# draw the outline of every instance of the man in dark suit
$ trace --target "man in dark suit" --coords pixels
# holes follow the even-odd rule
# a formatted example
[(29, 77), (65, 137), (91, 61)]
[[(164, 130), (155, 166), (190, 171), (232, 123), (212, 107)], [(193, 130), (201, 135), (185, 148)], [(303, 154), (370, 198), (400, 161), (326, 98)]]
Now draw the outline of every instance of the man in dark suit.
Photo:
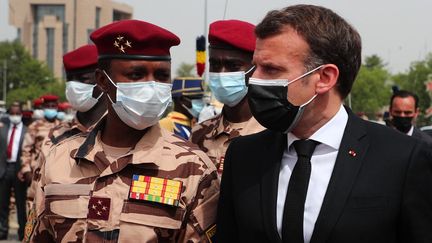
[(432, 144), (432, 137), (422, 131), (413, 125), (418, 117), (420, 110), (418, 106), (419, 100), (418, 96), (410, 91), (402, 90), (396, 90), (392, 96), (390, 101), (389, 114), (391, 115), (391, 119), (389, 125), (393, 127), (399, 131), (403, 133), (416, 138), (421, 139), (430, 144)]
[(226, 155), (218, 209), (217, 242), (329, 242), (333, 243), (380, 242), (432, 242), (432, 158), (431, 151), (424, 142), (409, 137), (381, 125), (362, 120), (342, 105), (344, 99), (349, 93), (361, 64), (361, 40), (358, 32), (337, 14), (326, 8), (308, 5), (294, 5), (281, 10), (271, 11), (256, 28), (257, 41), (254, 56), (255, 71), (249, 82), (249, 102), (253, 115), (267, 130), (257, 134), (238, 138), (231, 143)]
[(19, 103), (14, 103), (8, 111), (9, 115), (9, 119), (3, 119), (0, 128), (0, 200), (0, 239), (7, 239), (9, 227), (8, 228), (9, 208), (10, 200), (12, 188), (14, 189), (15, 199), (19, 226), (18, 233), (19, 240), (23, 239), (25, 223), (26, 223), (26, 192), (27, 186), (25, 182), (21, 182), (17, 177), (17, 173), (21, 166), (21, 149), (25, 133), (27, 128), (22, 124), (22, 112)]

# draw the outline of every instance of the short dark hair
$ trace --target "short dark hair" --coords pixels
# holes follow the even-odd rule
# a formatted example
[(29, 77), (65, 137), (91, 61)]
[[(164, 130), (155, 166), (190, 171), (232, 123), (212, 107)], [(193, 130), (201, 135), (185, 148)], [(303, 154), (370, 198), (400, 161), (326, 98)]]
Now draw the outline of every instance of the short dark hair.
[(323, 7), (311, 5), (304, 5), (300, 4), (287, 7), (280, 10), (269, 11), (262, 21), (256, 26), (255, 33), (258, 38), (262, 39), (280, 34), (287, 25), (293, 28), (297, 33), (303, 37), (309, 46), (310, 50), (309, 56), (304, 61), (305, 68), (310, 70), (322, 64), (335, 64), (339, 70), (339, 76), (337, 86), (338, 91), (344, 99), (350, 92), (361, 65), (361, 38), (359, 34), (352, 26), (336, 13), (329, 9)]
[(414, 98), (415, 102), (415, 109), (419, 108), (418, 107), (419, 101), (419, 97), (415, 93), (405, 90), (399, 90), (395, 92), (394, 92), (392, 96), (391, 95), (390, 104), (390, 110), (392, 109), (392, 105), (393, 101), (396, 97), (403, 98), (411, 97)]
[(16, 107), (20, 109), (21, 112), (22, 110), (20, 102), (16, 101), (14, 101), (9, 107), (7, 110), (7, 113), (10, 113), (11, 109), (11, 108)]

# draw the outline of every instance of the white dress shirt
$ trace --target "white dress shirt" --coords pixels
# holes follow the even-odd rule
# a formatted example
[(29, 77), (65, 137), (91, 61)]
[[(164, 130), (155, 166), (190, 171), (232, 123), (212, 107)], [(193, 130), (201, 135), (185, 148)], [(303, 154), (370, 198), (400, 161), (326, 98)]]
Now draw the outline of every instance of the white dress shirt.
[[(309, 243), (313, 232), (315, 223), (319, 214), (334, 166), (340, 145), (348, 119), (348, 114), (342, 105), (334, 117), (312, 135), (309, 139), (312, 139), (321, 143), (315, 149), (311, 159), (311, 174), (306, 197), (304, 213), (304, 220), (303, 224), (304, 232), (304, 242)], [(282, 238), (282, 226), (284, 206), (290, 177), (297, 160), (297, 155), (294, 148), (289, 146), (295, 141), (300, 139), (289, 132), (287, 136), (288, 142), (288, 146), (285, 150), (282, 159), (279, 177), (277, 201), (277, 231)]]
[[(15, 162), (18, 160), (17, 155), (18, 157), (19, 145), (21, 136), (23, 125), (23, 124), (21, 121), (20, 123), (15, 126), (17, 126), (14, 134), (14, 138), (12, 146), (12, 149), (11, 158), (6, 160), (8, 161), (6, 162), (13, 163), (11, 162)], [(9, 146), (10, 136), (11, 136), (14, 124), (12, 123), (10, 123), (10, 125), (7, 138), (7, 146)]]
[(413, 135), (414, 127), (415, 126), (411, 126), (411, 127), (407, 134), (408, 136), (412, 136)]

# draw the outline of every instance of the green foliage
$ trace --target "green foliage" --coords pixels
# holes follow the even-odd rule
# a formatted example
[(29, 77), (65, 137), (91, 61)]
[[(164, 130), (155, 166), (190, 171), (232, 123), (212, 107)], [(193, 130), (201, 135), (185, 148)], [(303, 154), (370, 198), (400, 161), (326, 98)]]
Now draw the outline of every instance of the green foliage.
[(196, 77), (195, 70), (195, 66), (194, 64), (182, 63), (181, 63), (176, 72), (177, 77)]
[(366, 58), (365, 61), (360, 70), (352, 89), (351, 98), (352, 110), (355, 112), (365, 112), (368, 116), (370, 118), (374, 119), (375, 113), (381, 110), (384, 106), (388, 105), (391, 96), (390, 73), (385, 69), (385, 65), (379, 57), (375, 55)]
[(46, 65), (33, 58), (18, 41), (8, 42), (10, 41), (0, 42), (0, 65), (2, 80), (1, 78), (2, 85), (0, 85), (0, 94), (3, 95), (3, 88), (4, 60), (6, 60), (7, 68), (7, 105), (14, 101), (19, 101), (23, 102), (34, 99), (45, 93), (51, 92), (64, 98), (64, 85), (59, 82), (53, 75)]

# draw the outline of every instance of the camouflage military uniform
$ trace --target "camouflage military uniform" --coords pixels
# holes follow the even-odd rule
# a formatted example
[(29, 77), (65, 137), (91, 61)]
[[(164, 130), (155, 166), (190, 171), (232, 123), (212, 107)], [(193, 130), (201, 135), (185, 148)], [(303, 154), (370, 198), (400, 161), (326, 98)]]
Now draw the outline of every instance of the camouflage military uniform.
[(228, 121), (220, 114), (212, 118), (196, 125), (192, 130), (191, 141), (199, 146), (211, 159), (218, 170), (219, 174), (221, 174), (223, 170), (224, 157), (229, 144), (231, 140), (239, 136), (242, 136), (259, 132), (265, 129), (253, 117), (246, 122), (238, 123), (232, 123)]
[[(36, 202), (40, 208), (38, 217), (31, 237), (32, 242), (139, 242), (208, 242), (207, 235), (214, 231), (214, 227), (219, 190), (216, 169), (206, 155), (196, 147), (155, 125), (151, 127), (133, 149), (116, 159), (106, 156), (100, 138), (100, 125), (86, 136), (80, 134), (64, 140), (51, 148), (42, 167), (40, 183), (44, 189), (43, 200), (36, 198)], [(143, 200), (133, 200), (128, 197), (131, 188), (132, 178), (134, 174), (172, 180), (181, 181), (182, 185), (179, 206), (174, 206)], [(93, 210), (98, 204), (105, 212), (103, 219), (96, 215)]]
[[(47, 138), (51, 129), (60, 124), (60, 120), (55, 120), (54, 122), (50, 122), (44, 119), (40, 119), (35, 121), (29, 125), (26, 135), (25, 135), (22, 147), (22, 157), (21, 155), (22, 162), (21, 169), (21, 173), (25, 173), (30, 172), (34, 174), (34, 176), (38, 177), (39, 170), (35, 170), (39, 167), (38, 165), (38, 158), (42, 149), (42, 145), (45, 138)], [(27, 194), (27, 197), (32, 198), (34, 197), (34, 191), (32, 191), (31, 186)]]

